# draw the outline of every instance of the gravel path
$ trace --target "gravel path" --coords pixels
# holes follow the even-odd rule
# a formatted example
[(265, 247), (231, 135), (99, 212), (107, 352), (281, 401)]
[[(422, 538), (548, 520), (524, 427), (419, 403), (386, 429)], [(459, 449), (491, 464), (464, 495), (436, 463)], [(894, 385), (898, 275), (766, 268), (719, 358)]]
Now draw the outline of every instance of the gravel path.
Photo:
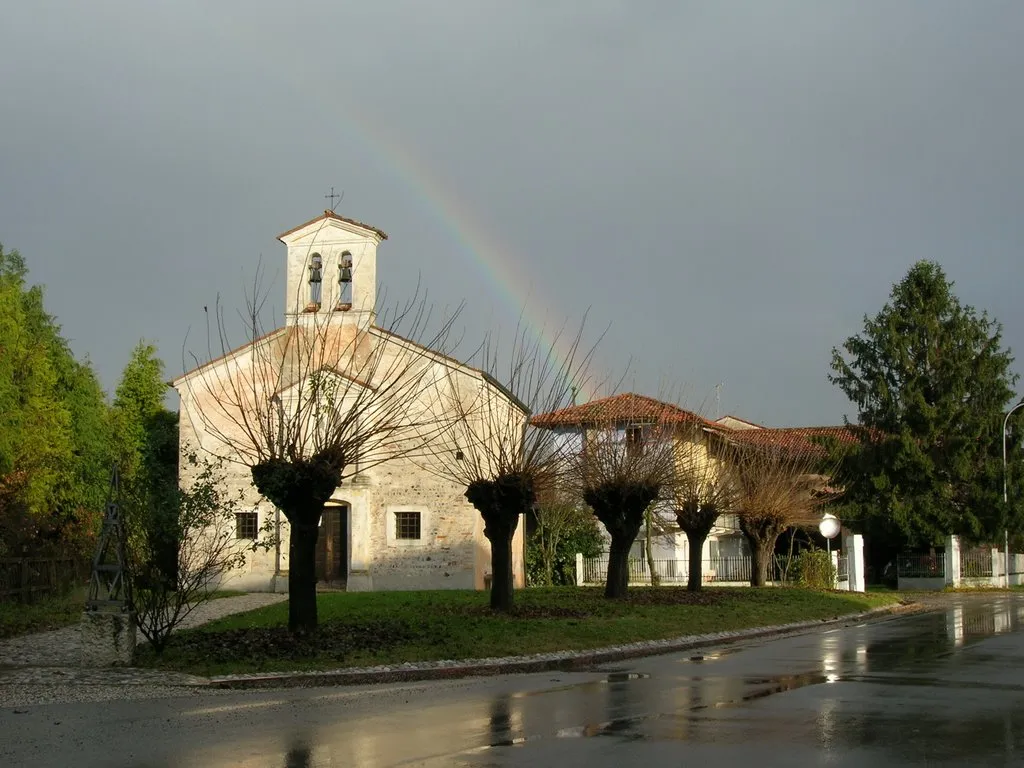
[[(205, 680), (185, 674), (136, 668), (120, 668), (90, 669), (80, 667), (80, 633), (77, 624), (61, 629), (21, 636), (0, 641), (0, 706), (17, 706), (64, 701), (87, 701), (117, 698), (167, 696), (195, 693)], [(284, 601), (288, 596), (281, 594), (253, 593), (240, 596), (211, 600), (197, 607), (182, 623), (183, 628), (195, 627), (231, 614), (247, 611)], [(137, 643), (145, 643), (144, 638), (137, 634)]]

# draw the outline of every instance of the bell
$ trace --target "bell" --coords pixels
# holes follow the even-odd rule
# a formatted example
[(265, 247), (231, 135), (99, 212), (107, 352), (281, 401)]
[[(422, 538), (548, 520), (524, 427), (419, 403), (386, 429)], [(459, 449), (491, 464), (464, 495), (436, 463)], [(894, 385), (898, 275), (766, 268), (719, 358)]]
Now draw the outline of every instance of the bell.
[(350, 265), (346, 264), (342, 264), (340, 267), (340, 275), (339, 282), (344, 284), (347, 283), (351, 283), (352, 279), (352, 270)]

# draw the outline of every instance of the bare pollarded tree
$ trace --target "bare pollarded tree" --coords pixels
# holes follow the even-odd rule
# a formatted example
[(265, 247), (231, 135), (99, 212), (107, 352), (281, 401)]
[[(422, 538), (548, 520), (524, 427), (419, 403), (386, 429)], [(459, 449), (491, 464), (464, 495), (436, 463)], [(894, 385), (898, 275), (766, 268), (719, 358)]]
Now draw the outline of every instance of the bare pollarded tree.
[(735, 504), (741, 530), (751, 545), (752, 567), (751, 586), (764, 586), (768, 579), (768, 570), (779, 534), (792, 527), (814, 527), (821, 519), (821, 507), (838, 496), (838, 491), (829, 485), (830, 474), (822, 463), (826, 460), (821, 452), (801, 446), (797, 447), (767, 444), (735, 444), (733, 450), (732, 473), (737, 485)]
[(672, 484), (671, 502), (678, 526), (687, 536), (689, 555), (687, 587), (689, 591), (699, 591), (703, 583), (702, 555), (704, 543), (720, 516), (733, 513), (738, 499), (739, 489), (736, 473), (736, 452), (728, 443), (712, 447), (704, 434), (694, 434), (695, 439), (682, 442), (678, 453), (675, 477)]
[(623, 598), (627, 595), (629, 576), (628, 562), (630, 550), (645, 521), (645, 513), (670, 489), (674, 476), (677, 437), (680, 432), (692, 428), (672, 418), (647, 423), (638, 413), (635, 418), (620, 412), (603, 421), (586, 425), (583, 434), (583, 450), (572, 459), (569, 473), (580, 495), (606, 529), (611, 539), (605, 593), (608, 598)]
[(513, 538), (522, 516), (531, 511), (541, 496), (554, 490), (564, 461), (565, 447), (557, 432), (532, 426), (529, 420), (532, 413), (546, 413), (571, 405), (576, 393), (588, 385), (588, 368), (595, 346), (583, 347), (583, 322), (571, 338), (557, 332), (550, 344), (531, 340), (524, 326), (518, 327), (509, 348), (504, 348), (496, 335), (488, 335), (474, 357), (484, 377), (471, 392), (457, 385), (454, 377), (437, 381), (439, 409), (447, 415), (442, 436), (429, 442), (432, 448), (425, 467), (441, 476), (466, 486), (465, 497), (480, 513), (485, 524), (484, 533), (490, 543), (492, 578), (490, 604), (495, 611), (508, 612), (514, 607)]
[(395, 458), (413, 455), (443, 430), (435, 400), (439, 363), (444, 363), (453, 323), (460, 310), (436, 320), (425, 298), (417, 291), (412, 298), (378, 314), (346, 318), (314, 303), (282, 328), (265, 334), (262, 319), (265, 296), (258, 273), (243, 314), (248, 342), (234, 351), (228, 341), (228, 325), (219, 301), (216, 313), (216, 341), (209, 343), (205, 360), (193, 357), (195, 369), (183, 378), (183, 406), (208, 453), (249, 467), (254, 487), (283, 513), (290, 526), (289, 559), (289, 630), (309, 634), (317, 627), (315, 555), (319, 520), (325, 503), (344, 479)]

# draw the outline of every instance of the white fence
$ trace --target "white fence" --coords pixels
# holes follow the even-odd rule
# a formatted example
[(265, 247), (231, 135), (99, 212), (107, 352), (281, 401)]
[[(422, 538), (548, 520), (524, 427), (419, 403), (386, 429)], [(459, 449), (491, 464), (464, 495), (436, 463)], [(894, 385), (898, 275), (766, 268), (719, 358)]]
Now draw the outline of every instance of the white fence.
[[(749, 584), (751, 577), (751, 558), (747, 556), (708, 558), (702, 562), (702, 579), (703, 583), (732, 584)], [(689, 561), (685, 559), (654, 559), (654, 573), (661, 584), (685, 584), (688, 580)], [(595, 558), (577, 557), (577, 566), (581, 566), (582, 578), (578, 578), (578, 584), (603, 584), (607, 578), (608, 556), (605, 554)], [(629, 572), (629, 583), (634, 584), (651, 584), (650, 569), (646, 558), (631, 557), (628, 562)], [(769, 574), (769, 580), (776, 580), (778, 576), (777, 569), (772, 565)]]
[(1024, 553), (1010, 553), (1008, 564), (1005, 549), (997, 546), (968, 545), (955, 536), (947, 537), (942, 551), (925, 554), (901, 554), (897, 559), (898, 589), (941, 589), (945, 587), (1001, 587), (1024, 584)]
[[(861, 592), (865, 591), (864, 574), (863, 539), (860, 534), (847, 534), (843, 540), (843, 551), (832, 551), (832, 560), (836, 573), (836, 589)], [(728, 585), (750, 585), (752, 564), (750, 556), (725, 556), (702, 560), (702, 581), (707, 584)], [(607, 576), (608, 554), (593, 558), (586, 558), (577, 552), (576, 559), (576, 585), (595, 585), (604, 583)], [(669, 585), (687, 583), (689, 564), (688, 559), (654, 559), (653, 569), (659, 583)], [(630, 584), (651, 584), (650, 569), (647, 559), (643, 557), (631, 557), (628, 562)], [(778, 559), (769, 564), (768, 583), (779, 583), (784, 580)], [(1023, 555), (1020, 566), (1024, 565)], [(1024, 566), (1021, 572), (1024, 578)]]

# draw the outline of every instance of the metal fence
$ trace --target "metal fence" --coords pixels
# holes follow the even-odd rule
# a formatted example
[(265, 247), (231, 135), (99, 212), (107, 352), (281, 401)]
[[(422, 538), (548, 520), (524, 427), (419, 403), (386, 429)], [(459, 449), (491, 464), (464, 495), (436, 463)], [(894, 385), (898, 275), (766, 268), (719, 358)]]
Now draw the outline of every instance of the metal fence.
[[(752, 565), (750, 556), (708, 558), (702, 562), (702, 580), (706, 583), (739, 582), (750, 582), (752, 574)], [(689, 560), (684, 559), (654, 559), (654, 571), (660, 583), (686, 583), (688, 579)], [(607, 576), (608, 556), (603, 554), (597, 558), (583, 558), (583, 582), (591, 584), (604, 582)], [(650, 569), (646, 558), (634, 558), (629, 559), (629, 583), (650, 583)], [(768, 576), (769, 580), (777, 580), (779, 576), (775, 564), (770, 564)]]
[(17, 558), (13, 559), (0, 559), (0, 602), (34, 603), (46, 597), (64, 594), (77, 585), (84, 582), (85, 574), (82, 564), (73, 559), (53, 558)]
[(840, 554), (837, 559), (837, 574), (836, 576), (837, 582), (844, 582), (849, 581), (849, 565), (847, 556)]
[(993, 576), (993, 554), (991, 548), (960, 549), (960, 566), (962, 578), (970, 578), (989, 577)]
[(897, 576), (905, 578), (945, 578), (945, 564), (943, 554), (912, 554), (904, 553), (897, 556)]

